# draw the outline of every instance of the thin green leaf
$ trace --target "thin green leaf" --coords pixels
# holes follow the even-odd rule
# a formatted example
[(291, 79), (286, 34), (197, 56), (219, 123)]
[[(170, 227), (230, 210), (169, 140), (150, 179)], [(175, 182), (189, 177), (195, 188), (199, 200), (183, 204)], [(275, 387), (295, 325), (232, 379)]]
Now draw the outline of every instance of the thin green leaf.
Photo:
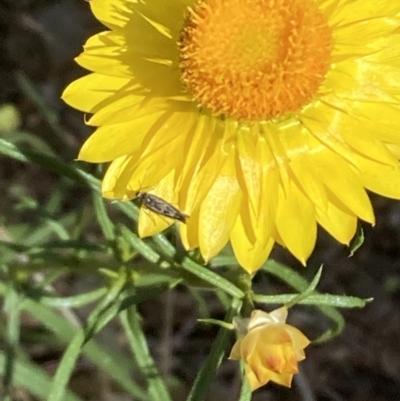
[[(44, 400), (47, 396), (53, 379), (44, 371), (36, 365), (25, 360), (19, 360), (17, 356), (15, 363), (14, 380), (14, 384), (27, 390), (31, 394), (40, 399)], [(64, 401), (82, 401), (82, 399), (75, 395), (69, 390), (65, 394)], [(3, 368), (6, 362), (6, 357), (0, 350), (0, 376), (5, 374), (4, 368)]]
[(217, 326), (222, 327), (228, 330), (233, 330), (234, 328), (233, 324), (228, 322), (215, 319), (207, 318), (206, 318), (197, 319), (197, 321), (201, 323), (217, 325)]
[(357, 232), (350, 244), (350, 252), (349, 257), (352, 257), (355, 253), (363, 244), (365, 239), (364, 232), (361, 226), (362, 225), (358, 225)]
[(137, 312), (136, 307), (134, 306), (124, 310), (120, 315), (120, 319), (125, 332), (133, 355), (141, 373), (143, 373), (147, 380), (149, 400), (158, 401), (172, 401), (167, 388), (162, 378), (159, 373), (152, 357), (144, 334), (141, 328), (140, 321)]
[(87, 305), (96, 301), (102, 297), (107, 293), (108, 289), (104, 287), (90, 292), (85, 293), (85, 294), (68, 297), (60, 297), (42, 296), (37, 300), (44, 305), (59, 308), (74, 308), (81, 307)]
[(84, 241), (67, 240), (59, 241), (52, 240), (45, 243), (40, 244), (40, 246), (35, 246), (29, 245), (13, 242), (0, 241), (0, 245), (1, 249), (9, 249), (15, 252), (24, 253), (37, 253), (42, 250), (55, 250), (59, 249), (72, 250), (76, 251), (83, 250), (94, 252), (101, 252), (105, 250), (104, 246)]
[(5, 135), (2, 133), (3, 138), (6, 139), (15, 144), (22, 144), (26, 146), (27, 144), (33, 149), (39, 152), (52, 156), (56, 156), (55, 152), (52, 149), (47, 142), (45, 142), (42, 138), (38, 136), (32, 135), (32, 132), (24, 131), (18, 130), (20, 131), (13, 131), (8, 133), (8, 135)]
[(217, 288), (221, 290), (235, 298), (240, 298), (240, 299), (244, 297), (244, 292), (236, 286), (231, 282), (211, 270), (207, 267), (198, 264), (188, 257), (184, 257), (181, 263), (180, 267), (187, 271), (191, 273), (198, 278), (210, 284), (214, 289)]
[(98, 223), (99, 223), (102, 230), (104, 236), (107, 240), (111, 242), (115, 241), (115, 232), (114, 225), (108, 216), (105, 206), (104, 201), (99, 193), (93, 191), (92, 196), (93, 203)]
[(322, 273), (322, 265), (307, 288), (301, 293), (297, 295), (290, 301), (285, 304), (285, 307), (288, 309), (292, 306), (306, 298), (311, 294), (313, 293), (317, 286), (320, 280)]
[[(288, 267), (273, 260), (268, 260), (262, 267), (261, 269), (271, 274), (280, 279), (296, 290), (300, 292), (304, 291), (309, 285), (306, 279)], [(334, 327), (329, 330), (316, 340), (313, 342), (322, 342), (337, 336), (343, 331), (344, 325), (344, 321), (343, 317), (335, 308), (328, 306), (317, 306), (319, 310), (327, 316), (333, 321)]]
[[(231, 282), (222, 277), (208, 268), (197, 263), (188, 257), (184, 256), (178, 268), (182, 268), (204, 281), (212, 285), (213, 288), (218, 288), (235, 298), (244, 298), (244, 292), (237, 287)], [(157, 234), (151, 238), (168, 258), (175, 258), (176, 250), (163, 235)]]
[(233, 267), (240, 266), (237, 260), (234, 255), (219, 255), (211, 259), (210, 263), (212, 267), (232, 266)]
[(330, 318), (334, 323), (334, 327), (328, 330), (319, 337), (312, 342), (315, 344), (326, 342), (340, 335), (343, 330), (345, 325), (345, 321), (341, 313), (338, 312), (335, 308), (327, 306), (318, 306), (321, 312)]
[(162, 251), (164, 255), (170, 258), (174, 258), (177, 252), (175, 248), (167, 239), (164, 235), (160, 234), (157, 234), (151, 238), (153, 241), (157, 246)]
[(159, 284), (154, 286), (142, 287), (136, 289), (136, 293), (132, 296), (128, 296), (121, 301), (118, 307), (118, 311), (121, 312), (126, 309), (134, 305), (136, 305), (150, 299), (152, 299), (158, 296), (165, 291), (170, 289), (180, 283), (180, 279), (179, 279), (165, 283)]
[(16, 76), (16, 80), (21, 91), (30, 99), (37, 108), (40, 114), (50, 126), (54, 134), (54, 138), (56, 138), (58, 147), (62, 147), (64, 151), (68, 152), (67, 157), (73, 157), (71, 147), (69, 143), (66, 138), (68, 137), (67, 133), (60, 123), (57, 113), (46, 103), (43, 97), (35, 87), (28, 77), (22, 72), (17, 72)]
[(46, 170), (51, 171), (60, 176), (72, 179), (74, 181), (89, 187), (94, 190), (99, 191), (100, 189), (100, 181), (91, 175), (76, 167), (77, 163), (63, 163), (60, 159), (49, 156), (27, 149), (22, 150), (13, 144), (0, 138), (0, 153), (19, 161), (33, 163), (40, 165)]
[(149, 261), (155, 264), (159, 262), (161, 258), (159, 254), (148, 245), (148, 244), (138, 237), (138, 235), (134, 233), (124, 226), (120, 226), (119, 229), (124, 239), (139, 253), (145, 258)]
[[(368, 303), (373, 301), (373, 298), (364, 299), (351, 296), (344, 296), (328, 294), (311, 294), (304, 299), (294, 302), (299, 304), (320, 306), (321, 305), (342, 308), (362, 308)], [(283, 304), (288, 302), (292, 303), (298, 296), (297, 294), (285, 294), (266, 296), (264, 295), (254, 294), (252, 298), (255, 302), (263, 303), (268, 304)]]
[(132, 202), (116, 201), (114, 201), (113, 204), (116, 207), (126, 215), (130, 218), (135, 221), (137, 221), (139, 217), (139, 207)]

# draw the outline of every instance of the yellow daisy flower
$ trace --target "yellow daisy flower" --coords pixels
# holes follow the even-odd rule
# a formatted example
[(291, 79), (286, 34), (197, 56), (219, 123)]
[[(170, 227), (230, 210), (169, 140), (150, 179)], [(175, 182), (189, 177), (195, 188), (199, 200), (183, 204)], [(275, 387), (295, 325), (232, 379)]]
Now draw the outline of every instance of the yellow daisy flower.
[(245, 366), (245, 373), (249, 381), (252, 391), (253, 391), (271, 381), (287, 387), (291, 386), (293, 375), (298, 373), (298, 361), (305, 359), (304, 349), (311, 343), (303, 333), (293, 326), (286, 324), (288, 312), (287, 307), (282, 307), (269, 313), (259, 310), (253, 311), (250, 319), (235, 319), (234, 322), (235, 327), (242, 336), (236, 342), (231, 350), (230, 359), (242, 359)]
[[(180, 224), (181, 236), (186, 249), (199, 247), (205, 260), (212, 259), (230, 240), (239, 263), (249, 272), (255, 272), (268, 256), (274, 243), (278, 242), (304, 263), (314, 248), (318, 223), (340, 242), (348, 244), (356, 229), (357, 218), (374, 224), (374, 215), (366, 190), (400, 199), (400, 2), (391, 0), (370, 1), (355, 0), (91, 0), (90, 5), (94, 14), (109, 30), (89, 38), (77, 62), (92, 73), (72, 83), (62, 95), (68, 104), (92, 115), (87, 123), (97, 128), (80, 150), (79, 159), (95, 163), (111, 162), (103, 181), (103, 196), (114, 199), (133, 199), (139, 191), (150, 191), (188, 215), (187, 224)], [(145, 213), (140, 216), (139, 231), (144, 236), (159, 231), (173, 222), (150, 217)]]

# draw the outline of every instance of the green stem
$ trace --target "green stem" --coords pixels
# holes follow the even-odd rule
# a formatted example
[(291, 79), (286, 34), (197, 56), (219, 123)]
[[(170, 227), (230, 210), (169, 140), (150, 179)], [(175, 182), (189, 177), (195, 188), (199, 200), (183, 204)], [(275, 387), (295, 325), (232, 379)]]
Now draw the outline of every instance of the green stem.
[(244, 317), (249, 317), (254, 309), (253, 295), (252, 284), (252, 276), (245, 271), (241, 267), (237, 266), (230, 276), (232, 280), (236, 287), (243, 291), (244, 295), (242, 299), (243, 305), (242, 304), (241, 315)]
[[(225, 352), (229, 339), (231, 335), (231, 331), (224, 328), (221, 328), (207, 358), (202, 367), (197, 377), (189, 395), (186, 401), (205, 401), (210, 383), (214, 379), (215, 373), (221, 362)], [(239, 313), (241, 306), (241, 300), (234, 299), (230, 308), (225, 317), (225, 321), (231, 322), (234, 316), (235, 316)]]

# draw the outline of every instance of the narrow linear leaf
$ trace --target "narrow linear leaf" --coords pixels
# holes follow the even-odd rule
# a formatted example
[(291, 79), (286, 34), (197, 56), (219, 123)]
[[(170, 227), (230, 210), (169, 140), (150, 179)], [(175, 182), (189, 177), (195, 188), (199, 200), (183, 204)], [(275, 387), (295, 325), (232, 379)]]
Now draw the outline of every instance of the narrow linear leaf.
[(104, 287), (93, 291), (85, 293), (85, 294), (68, 297), (59, 298), (57, 297), (43, 296), (38, 299), (44, 305), (60, 308), (74, 308), (81, 307), (87, 305), (96, 301), (102, 297), (107, 293), (108, 289)]
[(125, 332), (133, 355), (135, 359), (140, 372), (143, 373), (147, 380), (148, 388), (149, 400), (158, 401), (172, 401), (167, 388), (163, 380), (158, 371), (147, 344), (146, 338), (141, 328), (140, 321), (137, 312), (136, 307), (134, 306), (124, 310), (120, 315), (120, 319)]
[(132, 219), (132, 220), (137, 221), (139, 217), (139, 208), (132, 202), (117, 201), (112, 203), (121, 211), (126, 215)]
[(64, 148), (69, 154), (71, 156), (71, 150), (69, 144), (67, 140), (68, 135), (60, 123), (57, 113), (45, 102), (44, 98), (36, 88), (27, 75), (22, 72), (17, 72), (16, 76), (16, 80), (19, 87), (22, 91), (33, 103), (37, 108), (40, 114), (50, 126), (57, 139), (58, 144)]
[[(197, 263), (188, 257), (184, 256), (179, 266), (202, 280), (223, 291), (235, 298), (244, 298), (244, 292), (234, 285), (233, 283), (222, 277), (208, 268)], [(168, 258), (175, 258), (176, 250), (163, 235), (157, 234), (151, 238)]]
[(210, 261), (211, 266), (215, 267), (230, 266), (240, 266), (237, 260), (234, 255), (219, 255), (215, 257)]
[(105, 206), (104, 201), (99, 193), (93, 191), (92, 196), (94, 208), (98, 223), (99, 223), (103, 233), (104, 237), (109, 241), (115, 241), (115, 232), (114, 225), (108, 216)]
[[(372, 298), (363, 299), (351, 296), (344, 296), (328, 294), (313, 294), (307, 296), (307, 298), (301, 300), (295, 303), (306, 305), (315, 305), (317, 306), (322, 305), (335, 307), (342, 308), (354, 308), (356, 307), (361, 308), (374, 299)], [(268, 304), (281, 304), (291, 302), (296, 299), (297, 295), (295, 294), (285, 294), (266, 296), (262, 295), (254, 294), (252, 298), (255, 302), (263, 303)]]
[(88, 244), (84, 245), (82, 243), (82, 247), (77, 246), (71, 241), (61, 241), (63, 242), (53, 241), (49, 242), (38, 245), (26, 244), (22, 244), (14, 242), (6, 242), (0, 241), (0, 248), (2, 256), (5, 252), (9, 251), (15, 253), (25, 253), (34, 257), (38, 258), (39, 260), (46, 259), (46, 255), (54, 256), (55, 259), (63, 260), (57, 252), (52, 253), (53, 249), (55, 251), (62, 249), (74, 251), (78, 251), (82, 250), (94, 252), (104, 252), (107, 248), (103, 246), (95, 245), (89, 246)]
[(287, 309), (306, 298), (312, 293), (313, 293), (317, 286), (320, 280), (322, 273), (322, 265), (314, 277), (312, 281), (305, 290), (301, 293), (297, 295), (290, 301), (286, 304), (285, 305)]
[(350, 244), (350, 250), (349, 257), (352, 257), (355, 253), (363, 244), (365, 239), (364, 232), (360, 224), (359, 223), (357, 230), (357, 232)]
[(64, 163), (59, 158), (55, 158), (38, 152), (27, 149), (22, 150), (10, 142), (0, 138), (0, 153), (19, 161), (27, 163), (28, 162), (38, 164), (46, 170), (51, 171), (60, 176), (65, 177), (89, 187), (93, 190), (100, 191), (100, 181), (91, 175), (83, 171), (76, 167), (76, 163)]
[[(17, 359), (15, 362), (14, 385), (23, 388), (33, 395), (41, 399), (46, 399), (52, 383), (52, 378), (35, 364)], [(63, 401), (84, 401), (69, 390), (66, 393)], [(5, 354), (0, 351), (0, 375), (5, 375), (4, 368), (6, 358)]]
[(188, 257), (184, 257), (180, 267), (187, 271), (191, 273), (202, 280), (212, 285), (213, 288), (217, 288), (235, 298), (240, 298), (240, 299), (244, 297), (244, 292), (236, 286), (231, 282), (214, 272), (207, 267), (199, 265)]
[[(280, 279), (299, 292), (304, 291), (309, 285), (306, 279), (288, 267), (273, 260), (269, 260), (262, 266), (262, 270), (267, 272)], [(339, 335), (343, 330), (345, 322), (343, 317), (335, 308), (328, 306), (317, 306), (318, 309), (332, 320), (334, 324), (333, 328), (329, 330), (313, 342), (317, 343), (329, 340)]]
[(330, 318), (334, 323), (334, 327), (328, 330), (319, 337), (312, 342), (315, 344), (326, 342), (340, 335), (343, 330), (345, 325), (345, 321), (342, 314), (338, 312), (335, 308), (327, 306), (319, 306), (320, 311)]
[(159, 254), (148, 245), (148, 244), (138, 237), (138, 235), (134, 233), (124, 226), (120, 226), (119, 229), (124, 239), (139, 253), (150, 262), (155, 264), (159, 262), (161, 258)]
[(201, 319), (197, 319), (198, 322), (206, 324), (210, 324), (225, 328), (225, 329), (229, 330), (233, 330), (234, 328), (233, 324), (228, 322), (215, 319), (207, 318), (203, 318)]

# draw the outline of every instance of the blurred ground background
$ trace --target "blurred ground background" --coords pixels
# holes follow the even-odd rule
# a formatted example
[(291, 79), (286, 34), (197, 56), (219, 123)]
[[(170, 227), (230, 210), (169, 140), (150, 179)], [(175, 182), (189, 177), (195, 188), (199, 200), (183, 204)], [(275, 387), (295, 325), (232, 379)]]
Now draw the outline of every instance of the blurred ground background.
[[(376, 227), (364, 225), (365, 243), (353, 257), (349, 258), (349, 251), (321, 231), (318, 244), (306, 271), (282, 249), (274, 249), (273, 257), (297, 269), (310, 279), (320, 264), (324, 262), (325, 268), (319, 291), (375, 298), (374, 302), (361, 310), (343, 311), (347, 323), (343, 335), (328, 343), (310, 347), (292, 390), (270, 385), (254, 394), (254, 400), (351, 401), (400, 401), (400, 203), (372, 195), (377, 218)], [(0, 0), (0, 106), (3, 112), (13, 114), (18, 133), (0, 127), (0, 135), (11, 142), (55, 151), (63, 161), (73, 160), (85, 138), (90, 134), (90, 128), (84, 126), (82, 113), (73, 110), (60, 101), (60, 94), (67, 84), (84, 73), (73, 61), (87, 38), (103, 28), (91, 15), (88, 3), (82, 0)], [(188, 290), (179, 288), (141, 306), (144, 327), (154, 356), (164, 374), (172, 374), (180, 383), (174, 395), (174, 401), (183, 400), (213, 342), (217, 329), (197, 323), (198, 306)], [(72, 215), (76, 209), (87, 208), (90, 215), (90, 194), (83, 188), (59, 181), (58, 177), (33, 164), (24, 164), (0, 156), (0, 240), (22, 242), (29, 226), (40, 225), (43, 217), (37, 214), (38, 205), (45, 204), (57, 190), (63, 198), (57, 202), (53, 217), (62, 219)], [(31, 360), (52, 374), (64, 349), (34, 318), (23, 315), (21, 341)], [(81, 357), (70, 385), (84, 400), (124, 401), (131, 399), (95, 366)], [(209, 400), (235, 400), (240, 383), (235, 362), (225, 361), (209, 395)], [(56, 293), (67, 296), (81, 293), (95, 287), (100, 279), (96, 274), (86, 274), (75, 271), (63, 275), (56, 283)], [(326, 319), (311, 308), (295, 307), (291, 319), (313, 339), (325, 329)], [(106, 346), (123, 352), (126, 343), (117, 326), (111, 324), (97, 337)], [(255, 279), (257, 293), (288, 292), (287, 288), (275, 280), (263, 276)], [(222, 312), (216, 298), (210, 294), (207, 299), (207, 306), (212, 317), (223, 318)], [(23, 390), (15, 388), (14, 400), (29, 401), (36, 399)], [(95, 240), (97, 229), (87, 224), (86, 235)], [(77, 317), (83, 321), (89, 311), (77, 310)], [(4, 326), (4, 315), (0, 315), (0, 328)], [(47, 108), (55, 115), (46, 115)], [(88, 165), (87, 170), (94, 172), (94, 168)]]

